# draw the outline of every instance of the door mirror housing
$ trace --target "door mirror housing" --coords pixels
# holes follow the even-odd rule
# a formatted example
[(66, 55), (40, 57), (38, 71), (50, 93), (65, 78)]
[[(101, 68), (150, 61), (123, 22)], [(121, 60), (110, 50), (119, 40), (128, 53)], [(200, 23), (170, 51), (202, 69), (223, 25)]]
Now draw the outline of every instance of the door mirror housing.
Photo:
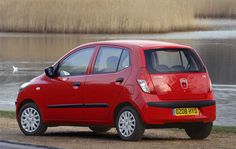
[(45, 74), (50, 78), (55, 78), (57, 76), (54, 70), (54, 67), (51, 66), (45, 69)]

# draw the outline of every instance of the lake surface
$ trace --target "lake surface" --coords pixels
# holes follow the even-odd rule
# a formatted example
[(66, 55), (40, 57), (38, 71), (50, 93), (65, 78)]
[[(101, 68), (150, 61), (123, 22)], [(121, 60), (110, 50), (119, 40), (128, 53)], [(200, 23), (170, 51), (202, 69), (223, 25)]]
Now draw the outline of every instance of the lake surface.
[[(113, 34), (109, 35), (105, 34), (89, 34), (85, 35), (71, 34), (39, 34), (17, 33), (0, 33), (0, 82), (1, 80), (0, 89), (0, 110), (14, 110), (14, 104), (19, 87), (22, 83), (30, 80), (36, 76), (40, 75), (47, 66), (49, 66), (71, 49), (81, 44), (93, 41), (121, 39), (139, 39), (158, 40), (172, 42), (189, 45), (196, 49), (202, 58), (207, 67), (214, 85), (213, 86), (217, 103), (217, 119), (216, 124), (221, 125), (236, 125), (236, 20), (228, 20), (227, 26), (222, 20), (211, 20), (209, 24), (215, 24), (215, 30), (207, 31), (179, 32), (175, 33), (159, 34)], [(18, 68), (18, 72), (13, 72), (13, 66)], [(228, 24), (231, 27), (227, 27)]]

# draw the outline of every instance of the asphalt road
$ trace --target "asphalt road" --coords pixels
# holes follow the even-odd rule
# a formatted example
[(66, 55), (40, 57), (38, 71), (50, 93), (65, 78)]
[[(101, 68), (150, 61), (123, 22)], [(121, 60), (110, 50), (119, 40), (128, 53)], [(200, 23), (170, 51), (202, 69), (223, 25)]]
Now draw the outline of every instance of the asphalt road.
[(46, 147), (41, 147), (32, 145), (22, 144), (16, 143), (14, 142), (0, 141), (0, 149), (49, 149)]

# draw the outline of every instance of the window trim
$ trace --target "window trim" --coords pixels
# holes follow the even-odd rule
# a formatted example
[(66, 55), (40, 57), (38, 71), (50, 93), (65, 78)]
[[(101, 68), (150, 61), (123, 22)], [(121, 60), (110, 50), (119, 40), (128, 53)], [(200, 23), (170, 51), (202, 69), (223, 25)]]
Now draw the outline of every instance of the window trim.
[[(125, 69), (130, 67), (131, 63), (131, 59), (130, 52), (128, 50), (124, 49), (123, 48), (121, 55), (117, 68), (116, 72), (119, 72), (124, 70)], [(121, 58), (124, 51), (128, 51), (129, 57), (129, 66), (118, 71), (120, 63)]]
[[(206, 73), (206, 68), (200, 57), (198, 55), (193, 49), (189, 48), (161, 48), (157, 49), (150, 49), (144, 50), (145, 66), (147, 70), (150, 74), (174, 74), (189, 73)], [(150, 51), (164, 51), (169, 49), (170, 50), (176, 49), (183, 50), (190, 50), (199, 63), (201, 71), (179, 71), (163, 72), (150, 72), (147, 67), (147, 64), (145, 52)]]
[[(62, 78), (67, 77), (68, 79), (68, 77), (83, 76), (88, 75), (88, 71), (90, 67), (91, 63), (93, 59), (94, 53), (95, 53), (97, 48), (96, 49), (96, 45), (90, 45), (88, 46), (80, 47), (73, 50), (67, 54), (58, 61), (55, 66), (56, 66), (55, 72), (57, 76), (57, 77), (61, 77)], [(94, 50), (92, 54), (86, 70), (85, 74), (74, 75), (64, 76), (60, 76), (59, 73), (59, 69), (63, 62), (72, 55), (76, 53), (77, 52), (82, 51), (80, 50), (90, 49), (88, 48), (93, 48)]]
[[(112, 74), (123, 71), (124, 70), (130, 67), (131, 65), (131, 58), (130, 49), (118, 46), (112, 45), (101, 45), (99, 46), (98, 46), (97, 50), (98, 48), (98, 50), (95, 57), (94, 62), (93, 62), (90, 75), (103, 74)], [(95, 73), (94, 71), (96, 62), (100, 51), (102, 47), (113, 48), (121, 49), (122, 51), (120, 55), (120, 56), (117, 67), (115, 72), (107, 72)], [(119, 71), (118, 72), (119, 63), (120, 65), (120, 60), (122, 56), (124, 50), (128, 51), (129, 55), (129, 66)]]
[(118, 72), (118, 70), (120, 63), (124, 50), (123, 48), (122, 51), (120, 55), (116, 69), (116, 72)]

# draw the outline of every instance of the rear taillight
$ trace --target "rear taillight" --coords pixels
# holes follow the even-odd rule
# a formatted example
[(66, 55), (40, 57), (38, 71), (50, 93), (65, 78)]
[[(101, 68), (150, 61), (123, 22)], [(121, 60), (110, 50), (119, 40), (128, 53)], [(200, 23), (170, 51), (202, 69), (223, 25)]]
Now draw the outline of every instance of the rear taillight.
[(209, 82), (209, 93), (213, 91), (212, 86), (211, 79)]
[(139, 73), (137, 77), (137, 81), (139, 85), (143, 92), (152, 94), (156, 94), (156, 92), (153, 85), (150, 75), (147, 71), (146, 68), (142, 68)]
[(150, 90), (147, 84), (146, 80), (142, 80), (138, 79), (137, 82), (138, 80), (139, 85), (144, 92), (149, 93), (150, 93)]

